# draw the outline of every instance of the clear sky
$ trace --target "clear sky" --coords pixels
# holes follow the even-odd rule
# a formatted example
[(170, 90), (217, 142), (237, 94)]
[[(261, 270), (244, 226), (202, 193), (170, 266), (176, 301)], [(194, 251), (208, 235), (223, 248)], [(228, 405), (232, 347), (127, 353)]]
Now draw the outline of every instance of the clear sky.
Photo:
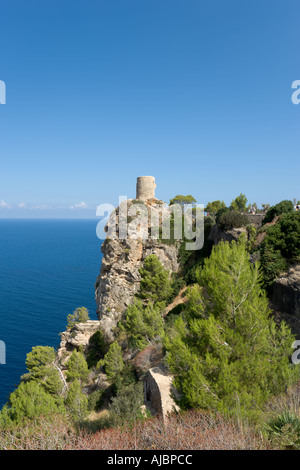
[(119, 195), (135, 197), (136, 176), (151, 175), (156, 177), (158, 197), (166, 201), (177, 194), (192, 194), (200, 204), (221, 198), (228, 204), (242, 191), (251, 202), (275, 204), (283, 199), (300, 198), (300, 106), (291, 103), (292, 82), (300, 79), (300, 0), (25, 0), (1, 1), (0, 52), (0, 79), (6, 83), (6, 105), (0, 105), (0, 217), (94, 217), (97, 205), (103, 203), (117, 204)]

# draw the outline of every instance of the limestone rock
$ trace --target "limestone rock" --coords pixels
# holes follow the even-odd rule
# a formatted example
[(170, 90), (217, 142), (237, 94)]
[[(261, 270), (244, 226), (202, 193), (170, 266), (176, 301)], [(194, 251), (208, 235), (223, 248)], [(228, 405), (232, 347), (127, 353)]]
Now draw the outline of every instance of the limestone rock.
[(84, 351), (87, 349), (91, 336), (98, 330), (101, 328), (100, 322), (96, 320), (90, 320), (80, 323), (76, 323), (71, 329), (67, 330), (61, 334), (61, 340), (60, 345), (58, 351), (58, 360), (62, 365), (66, 363), (73, 350), (78, 349), (81, 345)]
[(234, 240), (237, 241), (242, 233), (245, 233), (247, 236), (247, 230), (245, 227), (237, 228), (232, 229), (227, 231), (224, 231), (219, 228), (217, 224), (215, 224), (212, 228), (210, 233), (208, 237), (208, 240), (212, 240), (215, 245), (219, 243), (221, 241), (226, 241), (230, 242)]
[(287, 314), (292, 315), (300, 319), (300, 263), (289, 268), (288, 272), (283, 274), (275, 280), (273, 287), (273, 302), (275, 309)]
[[(101, 269), (95, 285), (95, 295), (97, 307), (97, 313), (103, 333), (108, 341), (113, 341), (114, 337), (114, 329), (120, 319), (122, 314), (133, 301), (135, 294), (139, 291), (140, 279), (139, 268), (143, 266), (144, 259), (151, 254), (155, 254), (167, 270), (171, 273), (175, 272), (179, 269), (178, 256), (178, 244), (164, 244), (160, 239), (151, 239), (151, 228), (150, 224), (151, 218), (149, 217), (147, 226), (144, 227), (145, 237), (134, 238), (131, 231), (131, 236), (124, 239), (107, 237), (103, 243), (101, 250), (103, 254)], [(169, 209), (163, 206), (162, 202), (155, 199), (142, 204), (153, 214), (158, 218), (163, 214), (167, 213)], [(115, 217), (116, 229), (118, 234), (120, 206), (111, 217)], [(127, 204), (127, 209), (130, 214), (130, 208), (135, 205), (131, 199), (123, 203)]]

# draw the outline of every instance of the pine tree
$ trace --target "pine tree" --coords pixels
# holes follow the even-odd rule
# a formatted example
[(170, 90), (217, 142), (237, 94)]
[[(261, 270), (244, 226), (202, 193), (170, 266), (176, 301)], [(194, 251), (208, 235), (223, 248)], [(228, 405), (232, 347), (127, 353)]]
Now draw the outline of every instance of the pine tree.
[(100, 361), (105, 367), (105, 371), (109, 380), (113, 383), (117, 377), (121, 374), (124, 368), (124, 363), (122, 357), (122, 350), (117, 341), (116, 341), (111, 344), (107, 353), (102, 361)]
[(270, 316), (267, 297), (261, 287), (261, 277), (258, 265), (251, 265), (244, 242), (222, 242), (213, 248), (210, 258), (206, 260), (200, 278), (200, 283), (190, 288), (187, 308), (183, 317), (179, 317), (171, 334), (166, 340), (167, 358), (169, 366), (175, 377), (175, 385), (183, 395), (182, 405), (188, 407), (214, 408), (222, 411), (234, 410), (238, 403), (242, 412), (251, 413), (271, 396), (284, 390), (287, 384), (287, 377), (297, 372), (289, 365), (289, 356), (292, 351), (293, 336), (284, 322), (278, 327)]
[(158, 336), (163, 337), (164, 333), (164, 323), (161, 312), (161, 308), (158, 306), (154, 306), (151, 302), (145, 306), (141, 300), (136, 299), (127, 309), (125, 313), (125, 319), (121, 324), (121, 328), (123, 328), (130, 334), (132, 346), (142, 349), (151, 343), (151, 340)]
[(82, 352), (74, 350), (71, 355), (67, 363), (67, 380), (71, 382), (71, 381), (78, 380), (82, 383), (86, 380), (89, 373), (88, 366), (84, 355)]
[(156, 255), (150, 255), (145, 259), (144, 263), (144, 267), (139, 269), (141, 277), (140, 288), (138, 295), (141, 299), (155, 303), (160, 303), (165, 301), (169, 298), (172, 293), (171, 281), (169, 275), (169, 273), (158, 259)]
[(81, 389), (80, 383), (78, 379), (75, 379), (70, 386), (68, 392), (67, 396), (65, 400), (65, 404), (67, 409), (75, 421), (82, 421), (86, 416), (88, 412), (88, 399)]
[(76, 323), (80, 323), (85, 322), (89, 320), (89, 312), (87, 308), (85, 307), (77, 307), (73, 313), (74, 314), (69, 314), (67, 317), (67, 329), (69, 329), (73, 328)]
[(63, 413), (63, 407), (57, 405), (57, 403), (53, 396), (47, 393), (41, 385), (34, 381), (25, 382), (21, 382), (20, 386), (9, 396), (8, 413), (13, 422), (20, 422), (26, 418), (32, 419), (41, 416), (48, 416), (55, 413)]

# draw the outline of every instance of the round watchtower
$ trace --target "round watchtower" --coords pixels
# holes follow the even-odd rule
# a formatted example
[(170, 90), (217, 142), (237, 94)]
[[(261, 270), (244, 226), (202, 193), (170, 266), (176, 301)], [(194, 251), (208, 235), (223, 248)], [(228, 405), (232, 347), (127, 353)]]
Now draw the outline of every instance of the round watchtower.
[(151, 176), (142, 176), (137, 178), (136, 193), (136, 199), (141, 200), (145, 200), (155, 198), (155, 190), (156, 186), (155, 182), (155, 178)]

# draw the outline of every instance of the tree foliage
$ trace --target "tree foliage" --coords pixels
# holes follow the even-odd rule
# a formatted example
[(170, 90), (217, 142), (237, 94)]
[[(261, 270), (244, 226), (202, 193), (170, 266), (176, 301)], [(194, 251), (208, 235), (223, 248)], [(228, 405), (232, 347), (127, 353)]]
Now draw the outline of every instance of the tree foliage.
[(250, 223), (246, 215), (243, 215), (239, 212), (235, 210), (225, 210), (220, 213), (220, 210), (218, 213), (218, 226), (223, 230), (231, 230), (234, 228), (239, 228), (245, 226)]
[(145, 306), (141, 300), (137, 299), (127, 309), (125, 313), (125, 317), (120, 326), (125, 329), (130, 336), (132, 346), (141, 350), (142, 349), (149, 345), (154, 338), (158, 336), (163, 337), (164, 333), (164, 323), (161, 312), (160, 306), (155, 306), (151, 302), (146, 305)]
[(182, 210), (185, 210), (187, 206), (196, 204), (197, 201), (196, 200), (192, 195), (185, 195), (187, 196), (182, 195), (178, 195), (171, 199), (169, 205), (172, 205), (177, 204), (181, 206)]
[(211, 214), (217, 214), (217, 212), (221, 209), (226, 208), (226, 205), (224, 201), (216, 200), (217, 201), (209, 202), (207, 205), (205, 209), (206, 211), (207, 212)]
[(240, 212), (245, 212), (247, 209), (247, 205), (248, 201), (246, 196), (242, 193), (238, 196), (231, 202), (230, 209)]
[(281, 214), (293, 212), (294, 208), (292, 201), (288, 200), (284, 200), (273, 206), (268, 209), (264, 219), (263, 220), (263, 225), (267, 223), (269, 223), (273, 221), (275, 217)]
[(82, 383), (86, 380), (89, 373), (88, 367), (84, 354), (80, 351), (78, 351), (74, 350), (71, 355), (67, 363), (67, 380), (70, 382), (77, 380)]
[(163, 302), (167, 300), (172, 293), (171, 279), (169, 273), (158, 259), (154, 254), (147, 257), (144, 262), (144, 266), (141, 268), (139, 270), (141, 277), (140, 285), (140, 289), (138, 293), (138, 297), (147, 301), (151, 301), (155, 304), (159, 302)]
[(89, 312), (87, 308), (85, 307), (79, 307), (74, 310), (73, 314), (69, 314), (67, 317), (67, 329), (69, 329), (73, 328), (76, 323), (80, 323), (85, 322), (89, 320)]
[(223, 411), (235, 410), (237, 405), (242, 413), (254, 413), (271, 396), (284, 390), (286, 386), (286, 378), (290, 371), (289, 359), (293, 338), (288, 327), (283, 322), (279, 328), (270, 317), (267, 297), (261, 287), (261, 276), (258, 266), (250, 263), (248, 254), (243, 242), (221, 242), (213, 248), (210, 258), (206, 260), (201, 273), (200, 283), (190, 288), (188, 296), (188, 305), (184, 314), (177, 319), (172, 333), (166, 339), (167, 361), (175, 379), (175, 385), (182, 394), (182, 405), (188, 407), (214, 408)]
[(287, 212), (281, 214), (279, 218), (275, 224), (268, 227), (266, 235), (260, 246), (260, 252), (261, 262), (265, 283), (267, 287), (271, 286), (274, 280), (279, 274), (287, 269), (290, 263), (297, 262), (300, 258), (300, 212)]
[(122, 356), (122, 350), (117, 341), (114, 341), (110, 346), (104, 358), (101, 362), (105, 367), (105, 371), (107, 376), (111, 383), (113, 383), (117, 377), (121, 374), (124, 368), (124, 364)]
[(76, 421), (81, 421), (85, 418), (88, 413), (88, 399), (84, 393), (82, 392), (80, 383), (78, 379), (75, 379), (69, 387), (67, 396), (65, 400), (66, 409), (68, 410), (72, 417)]
[(143, 416), (141, 411), (141, 407), (144, 403), (143, 390), (143, 386), (142, 381), (138, 383), (129, 385), (130, 386), (125, 387), (118, 392), (116, 396), (112, 398), (111, 403), (109, 407), (110, 415), (111, 420), (113, 425), (118, 425), (126, 423), (129, 424), (134, 424), (137, 419), (141, 419)]
[(35, 381), (30, 381), (28, 382), (21, 382), (17, 389), (10, 395), (8, 405), (8, 417), (14, 422), (20, 422), (25, 419), (33, 419), (42, 416), (48, 416), (58, 412), (63, 413), (63, 407), (58, 405), (54, 397), (45, 391), (41, 385)]
[(26, 361), (26, 365), (29, 373), (25, 374), (21, 377), (21, 380), (24, 381), (34, 380), (43, 386), (45, 391), (53, 395), (58, 395), (61, 393), (63, 386), (61, 379), (58, 372), (53, 363), (55, 359), (55, 353), (54, 348), (46, 346), (37, 346), (33, 347), (31, 352), (27, 354)]

